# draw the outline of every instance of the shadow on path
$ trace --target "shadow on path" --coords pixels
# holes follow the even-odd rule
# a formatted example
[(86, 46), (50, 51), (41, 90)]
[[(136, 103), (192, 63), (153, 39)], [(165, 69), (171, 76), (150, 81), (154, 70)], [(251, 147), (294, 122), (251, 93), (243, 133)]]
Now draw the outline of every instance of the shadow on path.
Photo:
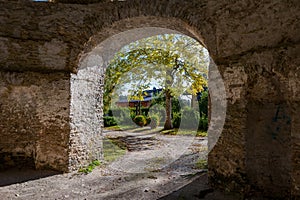
[(214, 190), (209, 186), (207, 173), (203, 173), (205, 174), (202, 174), (196, 179), (192, 182), (186, 185), (178, 190), (171, 193), (161, 198), (158, 199), (161, 200), (197, 200), (201, 199), (208, 200), (239, 200), (240, 198), (239, 196), (232, 194), (225, 194), (217, 190)]
[(55, 175), (60, 174), (60, 172), (51, 170), (36, 170), (33, 168), (28, 168), (12, 168), (0, 171), (0, 187), (18, 183), (26, 182), (27, 181), (34, 180), (51, 176)]

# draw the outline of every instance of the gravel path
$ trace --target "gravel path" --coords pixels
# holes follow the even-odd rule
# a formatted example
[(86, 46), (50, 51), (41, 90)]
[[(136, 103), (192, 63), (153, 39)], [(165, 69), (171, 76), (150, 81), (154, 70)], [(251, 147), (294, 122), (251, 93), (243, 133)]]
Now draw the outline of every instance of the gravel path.
[[(210, 192), (207, 183), (206, 170), (196, 168), (195, 165), (198, 159), (206, 159), (207, 155), (207, 139), (198, 137), (186, 136), (167, 136), (156, 133), (152, 134), (147, 134), (113, 131), (104, 131), (106, 137), (122, 139), (130, 147), (126, 154), (115, 161), (105, 166), (101, 166), (94, 169), (92, 173), (88, 174), (73, 173), (54, 175), (47, 177), (0, 187), (1, 199), (104, 199), (131, 199), (129, 200), (142, 199), (180, 199), (184, 195), (188, 195), (186, 199), (200, 199), (197, 196), (201, 190)], [(185, 194), (178, 193), (179, 189), (185, 186), (193, 183), (199, 185), (196, 187), (188, 187), (192, 189), (185, 189)], [(10, 176), (10, 172), (6, 172), (6, 178)], [(3, 179), (5, 175), (0, 173)], [(219, 199), (215, 197), (212, 199)]]
[(207, 138), (194, 137), (192, 136), (162, 135), (158, 133), (146, 134), (135, 133), (119, 131), (104, 131), (104, 136), (121, 141), (127, 148), (129, 150), (126, 155), (109, 165), (109, 167), (119, 171), (130, 173), (144, 173), (156, 171), (168, 172), (169, 171), (173, 173), (182, 174), (188, 173), (190, 174), (199, 172), (199, 170), (194, 167), (198, 159), (207, 159)]

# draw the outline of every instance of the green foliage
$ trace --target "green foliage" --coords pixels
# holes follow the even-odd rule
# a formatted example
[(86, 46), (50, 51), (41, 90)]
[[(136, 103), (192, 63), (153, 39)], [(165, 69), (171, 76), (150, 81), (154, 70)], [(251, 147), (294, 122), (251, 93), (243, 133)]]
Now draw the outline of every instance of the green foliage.
[(146, 125), (149, 125), (151, 122), (151, 118), (152, 117), (148, 116), (146, 118)]
[(148, 116), (149, 110), (149, 108), (143, 107), (141, 109), (141, 114), (145, 116)]
[(209, 130), (208, 129), (208, 119), (205, 117), (203, 117), (199, 119), (199, 123), (198, 130), (205, 131)]
[(193, 135), (199, 137), (205, 137), (207, 136), (207, 132), (199, 131), (198, 129), (198, 131), (186, 129), (182, 129), (174, 128), (175, 129), (168, 130), (164, 130), (160, 131), (161, 134), (166, 135)]
[(174, 128), (179, 128), (180, 127), (181, 117), (181, 113), (179, 112), (173, 112), (173, 115), (172, 124)]
[(178, 133), (178, 129), (176, 128), (177, 129), (166, 130), (162, 130), (160, 133), (164, 135), (177, 135)]
[(100, 166), (101, 164), (102, 163), (98, 160), (95, 160), (91, 162), (88, 166), (80, 168), (79, 171), (79, 172), (87, 174), (93, 171), (93, 170), (96, 166)]
[[(203, 88), (207, 83), (205, 78), (207, 73), (207, 68), (209, 60), (205, 49), (195, 40), (186, 36), (175, 34), (167, 34), (165, 35), (159, 35), (139, 40), (128, 45), (115, 55), (114, 59), (110, 63), (108, 69), (106, 70), (104, 94), (104, 110), (107, 110), (111, 102), (113, 91), (121, 91), (122, 86), (127, 83), (131, 83), (134, 85), (133, 90), (139, 91), (140, 86), (145, 86), (150, 84), (152, 80), (158, 81), (160, 86), (164, 87), (164, 91), (171, 91), (171, 96), (179, 96), (185, 89), (194, 94), (203, 90)], [(141, 97), (140, 92), (138, 92), (134, 96), (137, 98)], [(120, 92), (116, 92), (118, 95)]]
[(94, 160), (93, 162), (92, 160), (92, 165), (96, 166), (100, 166), (101, 164), (102, 163), (98, 160)]
[(199, 101), (199, 112), (200, 110), (202, 117), (203, 115), (207, 117), (208, 115), (208, 91), (205, 91), (201, 92), (201, 97)]
[(178, 98), (172, 98), (172, 112), (175, 113), (173, 112), (179, 113), (181, 109), (180, 102)]
[(110, 108), (109, 111), (108, 109), (105, 113), (104, 112), (105, 116), (113, 116), (112, 111)]
[(149, 115), (151, 116), (155, 115), (159, 116), (159, 123), (163, 123), (165, 120), (165, 116), (166, 114), (164, 106), (159, 104), (152, 104), (149, 109)]
[(153, 99), (152, 99), (150, 107), (156, 106), (159, 105), (165, 107), (165, 95), (161, 93), (158, 95)]
[(112, 113), (114, 117), (119, 125), (128, 125), (133, 124), (132, 119), (132, 118), (134, 114), (131, 110), (127, 108), (118, 107), (113, 109), (112, 108)]
[(205, 131), (198, 130), (196, 134), (197, 137), (207, 137), (207, 132)]
[(149, 124), (152, 130), (153, 129), (154, 129), (158, 127), (160, 122), (160, 118), (159, 115), (155, 114), (153, 114), (152, 116), (151, 114), (150, 120), (150, 124)]
[(147, 123), (146, 117), (142, 115), (137, 115), (136, 117), (135, 115), (134, 121), (137, 125), (142, 127), (146, 125)]
[(207, 159), (200, 159), (196, 162), (195, 166), (196, 164), (196, 168), (201, 169), (208, 169)]
[(187, 129), (193, 129), (197, 130), (199, 122), (199, 112), (189, 107), (185, 107), (183, 110), (181, 117), (181, 119), (180, 128)]
[[(183, 100), (182, 100), (178, 98), (172, 98), (172, 112), (180, 112), (181, 108), (181, 104), (182, 105), (188, 106), (189, 104)], [(152, 100), (150, 108), (151, 107), (159, 105), (162, 109), (163, 107), (164, 109), (159, 111), (161, 112), (165, 112), (165, 105), (166, 106), (165, 102), (166, 100), (165, 96), (161, 95), (159, 95), (159, 96)]]
[(122, 131), (131, 130), (135, 128), (136, 128), (136, 124), (134, 122), (133, 124), (135, 125), (119, 125), (107, 127), (105, 127), (106, 130), (115, 131)]
[(103, 147), (104, 161), (108, 162), (109, 163), (117, 159), (122, 156), (126, 153), (126, 146), (122, 143), (117, 140), (114, 140), (105, 138), (103, 141)]
[(114, 117), (110, 116), (105, 116), (103, 117), (104, 123), (104, 127), (108, 127), (117, 125), (117, 121)]

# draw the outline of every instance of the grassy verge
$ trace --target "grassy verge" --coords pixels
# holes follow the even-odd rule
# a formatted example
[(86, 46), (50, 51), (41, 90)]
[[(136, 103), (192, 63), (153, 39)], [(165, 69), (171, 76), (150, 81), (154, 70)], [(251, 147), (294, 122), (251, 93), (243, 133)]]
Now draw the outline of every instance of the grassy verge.
[(150, 129), (150, 127), (149, 126), (141, 127), (136, 126), (136, 127), (125, 126), (121, 126), (117, 125), (117, 126), (106, 127), (104, 128), (105, 130), (114, 131), (128, 131), (134, 133), (141, 133), (146, 134), (157, 133), (163, 130), (163, 128), (162, 127), (158, 127), (154, 129)]
[(117, 131), (122, 131), (134, 129), (137, 127), (133, 126), (123, 126), (117, 125), (115, 126), (105, 127), (106, 130)]
[(105, 138), (103, 141), (103, 147), (104, 161), (108, 163), (112, 162), (122, 156), (126, 153), (126, 148), (120, 144), (116, 144), (116, 141), (110, 140), (112, 139)]
[(207, 136), (207, 132), (199, 131), (185, 130), (179, 129), (181, 130), (177, 129), (173, 129), (169, 130), (163, 130), (159, 133), (166, 135), (191, 135), (199, 137), (205, 137)]

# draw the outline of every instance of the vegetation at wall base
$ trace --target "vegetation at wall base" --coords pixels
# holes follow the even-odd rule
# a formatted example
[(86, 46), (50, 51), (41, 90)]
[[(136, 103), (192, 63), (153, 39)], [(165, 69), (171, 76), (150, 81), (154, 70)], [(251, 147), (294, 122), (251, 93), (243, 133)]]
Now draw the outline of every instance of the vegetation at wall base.
[(102, 163), (98, 160), (95, 160), (91, 162), (88, 166), (80, 168), (78, 171), (79, 172), (87, 174), (92, 172), (93, 170), (96, 166), (100, 166), (101, 164)]
[(207, 132), (201, 131), (197, 130), (199, 131), (191, 130), (183, 129), (173, 128), (175, 129), (168, 130), (164, 130), (160, 131), (161, 134), (166, 135), (189, 135), (199, 137), (205, 137), (207, 136)]
[(196, 168), (199, 169), (208, 169), (208, 166), (207, 159), (201, 159), (197, 160), (197, 161), (195, 165)]

